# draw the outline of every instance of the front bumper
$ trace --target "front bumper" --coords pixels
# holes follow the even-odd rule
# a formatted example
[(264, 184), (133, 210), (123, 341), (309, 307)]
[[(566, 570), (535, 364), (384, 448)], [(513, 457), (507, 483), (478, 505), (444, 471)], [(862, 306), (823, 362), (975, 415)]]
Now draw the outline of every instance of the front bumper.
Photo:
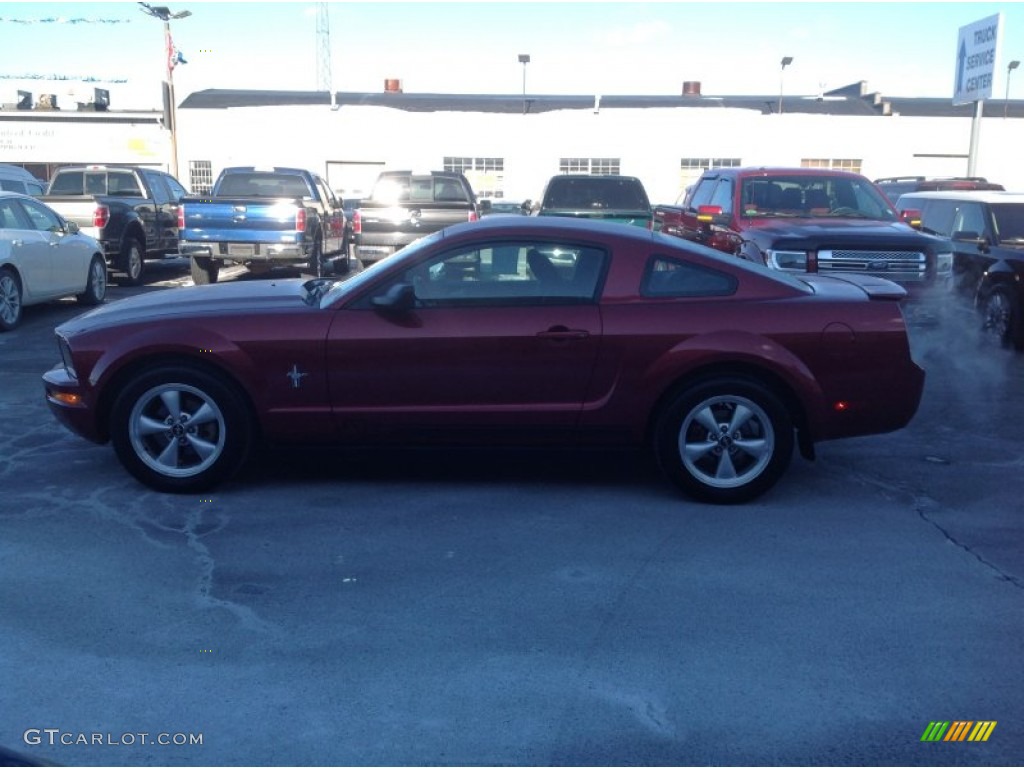
[(70, 376), (62, 364), (58, 364), (43, 375), (46, 403), (54, 417), (64, 426), (72, 432), (96, 443), (102, 444), (109, 440), (109, 436), (98, 425), (95, 404), (92, 399), (92, 392), (81, 386), (78, 380)]

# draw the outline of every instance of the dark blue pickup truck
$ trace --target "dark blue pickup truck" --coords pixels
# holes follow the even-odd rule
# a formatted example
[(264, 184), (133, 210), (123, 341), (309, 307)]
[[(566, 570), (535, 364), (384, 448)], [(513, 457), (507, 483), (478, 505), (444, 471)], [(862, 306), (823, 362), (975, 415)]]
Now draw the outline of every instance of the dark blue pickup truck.
[(329, 272), (333, 261), (339, 259), (347, 266), (347, 243), (345, 235), (345, 216), (341, 201), (336, 198), (319, 175), (305, 170), (292, 168), (229, 167), (221, 172), (210, 195), (185, 197), (181, 202), (178, 215), (181, 253), (190, 257), (192, 278), (197, 285), (216, 282), (222, 264), (239, 263), (254, 271), (269, 270), (272, 266), (289, 265), (308, 266), (318, 278)]

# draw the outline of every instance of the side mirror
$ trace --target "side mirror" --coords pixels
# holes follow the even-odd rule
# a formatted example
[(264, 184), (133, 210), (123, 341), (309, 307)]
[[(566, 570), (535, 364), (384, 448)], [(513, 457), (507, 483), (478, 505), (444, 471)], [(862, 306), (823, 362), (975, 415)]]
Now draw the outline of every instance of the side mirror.
[(70, 235), (78, 234), (80, 230), (79, 226), (73, 221), (66, 221), (64, 224), (64, 233)]
[(383, 295), (376, 296), (371, 299), (372, 306), (383, 311), (398, 312), (406, 312), (411, 310), (415, 307), (416, 299), (414, 286), (409, 283), (397, 283), (389, 288)]
[(907, 209), (900, 212), (900, 220), (915, 229), (921, 229), (922, 225), (922, 218), (921, 211), (916, 209)]
[(483, 199), (479, 200), (478, 204), (481, 215), (486, 215), (490, 213), (492, 209), (492, 201), (489, 199)]
[(529, 215), (531, 211), (532, 207), (532, 201), (528, 199), (521, 204), (521, 211), (523, 215)]

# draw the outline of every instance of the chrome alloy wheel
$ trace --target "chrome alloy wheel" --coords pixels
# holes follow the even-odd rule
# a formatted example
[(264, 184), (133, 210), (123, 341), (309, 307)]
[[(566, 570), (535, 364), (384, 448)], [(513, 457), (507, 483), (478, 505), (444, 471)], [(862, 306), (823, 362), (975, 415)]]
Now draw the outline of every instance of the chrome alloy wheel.
[(216, 462), (224, 451), (227, 434), (224, 415), (212, 397), (196, 387), (179, 383), (166, 383), (151, 388), (138, 398), (130, 412), (128, 427), (130, 443), (137, 457), (152, 470), (166, 477), (191, 477), (204, 471)]
[(707, 398), (696, 405), (683, 419), (678, 436), (678, 450), (686, 470), (708, 486), (719, 488), (735, 488), (751, 482), (763, 472), (774, 455), (776, 440), (770, 417), (758, 404), (744, 397), (724, 395)]
[(21, 289), (16, 277), (11, 271), (0, 272), (0, 319), (5, 327), (13, 327), (20, 320), (22, 308)]
[(984, 317), (983, 321), (985, 330), (1001, 341), (1008, 339), (1010, 335), (1012, 311), (1011, 298), (1002, 290), (996, 290), (986, 299), (984, 307)]

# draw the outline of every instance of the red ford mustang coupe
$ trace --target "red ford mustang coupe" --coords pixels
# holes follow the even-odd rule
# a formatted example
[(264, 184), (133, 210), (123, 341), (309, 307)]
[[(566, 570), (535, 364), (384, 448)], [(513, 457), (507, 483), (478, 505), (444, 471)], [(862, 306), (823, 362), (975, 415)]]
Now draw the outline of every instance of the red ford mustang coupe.
[(818, 441), (892, 431), (907, 425), (919, 405), (925, 374), (912, 360), (900, 304), (905, 291), (887, 280), (858, 275), (788, 276), (682, 240), (616, 224), (556, 218), (497, 217), (436, 232), (344, 282), (294, 279), (235, 282), (152, 293), (116, 302), (77, 317), (55, 329), (62, 362), (44, 375), (46, 401), (60, 422), (91, 441), (112, 443), (121, 462), (139, 481), (160, 491), (190, 493), (207, 490), (235, 473), (256, 441), (418, 445), (449, 443), (494, 445), (649, 446), (666, 475), (691, 497), (715, 503), (744, 502), (768, 490), (787, 469), (795, 443), (809, 460)]

